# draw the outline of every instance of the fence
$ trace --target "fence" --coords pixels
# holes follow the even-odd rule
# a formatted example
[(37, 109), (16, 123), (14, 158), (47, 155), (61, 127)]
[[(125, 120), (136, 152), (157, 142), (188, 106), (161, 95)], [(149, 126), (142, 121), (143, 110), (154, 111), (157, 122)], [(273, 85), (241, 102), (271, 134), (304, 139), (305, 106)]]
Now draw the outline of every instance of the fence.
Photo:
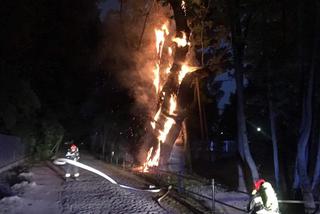
[(1, 134), (0, 135), (0, 168), (2, 168), (8, 165), (23, 159), (24, 157), (25, 159), (25, 151), (26, 149), (24, 144), (22, 143), (20, 138), (18, 137)]
[[(228, 209), (235, 210), (241, 213), (247, 213), (247, 210), (240, 208), (224, 202), (216, 199), (215, 195), (217, 186), (215, 183), (214, 179), (210, 180), (196, 177), (188, 175), (185, 175), (181, 172), (177, 173), (156, 169), (151, 173), (155, 173), (158, 183), (164, 185), (170, 184), (178, 193), (182, 194), (186, 194), (199, 201), (199, 199), (206, 202), (206, 208), (210, 210), (211, 213), (216, 213), (216, 204), (223, 206), (228, 207)], [(208, 194), (203, 194), (203, 192), (196, 189), (203, 187), (207, 190), (206, 193)], [(168, 180), (164, 181), (163, 175), (167, 175), (167, 177), (172, 177)], [(199, 185), (198, 187), (195, 185)]]

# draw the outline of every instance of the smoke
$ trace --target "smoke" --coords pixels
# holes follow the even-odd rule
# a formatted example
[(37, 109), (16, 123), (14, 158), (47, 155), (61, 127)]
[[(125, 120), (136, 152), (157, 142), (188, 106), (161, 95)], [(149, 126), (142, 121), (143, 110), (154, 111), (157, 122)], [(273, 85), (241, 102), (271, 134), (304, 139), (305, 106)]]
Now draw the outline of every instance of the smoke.
[[(137, 114), (144, 112), (148, 117), (152, 117), (156, 108), (156, 104), (158, 98), (153, 85), (154, 76), (153, 71), (157, 57), (155, 45), (155, 34), (154, 30), (156, 27), (160, 28), (162, 24), (169, 20), (171, 13), (169, 9), (161, 6), (152, 1), (138, 0), (133, 1), (127, 1), (123, 3), (121, 11), (113, 11), (109, 12), (104, 21), (105, 28), (104, 41), (101, 54), (104, 64), (113, 75), (115, 75), (123, 87), (127, 88), (136, 101), (132, 109)], [(144, 27), (146, 16), (150, 9), (145, 28)], [(144, 28), (144, 33), (142, 33)]]

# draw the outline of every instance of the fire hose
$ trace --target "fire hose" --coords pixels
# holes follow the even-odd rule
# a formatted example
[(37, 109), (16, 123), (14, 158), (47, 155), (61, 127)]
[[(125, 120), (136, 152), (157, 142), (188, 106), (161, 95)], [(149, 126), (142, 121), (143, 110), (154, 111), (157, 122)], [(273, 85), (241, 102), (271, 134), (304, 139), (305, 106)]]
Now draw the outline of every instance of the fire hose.
[(64, 165), (67, 163), (78, 167), (99, 175), (107, 180), (113, 184), (117, 185), (123, 188), (128, 189), (139, 191), (143, 191), (156, 193), (161, 191), (161, 189), (159, 188), (157, 188), (141, 189), (133, 187), (117, 183), (116, 181), (109, 176), (102, 172), (90, 166), (84, 164), (77, 161), (72, 160), (64, 158), (59, 158), (53, 161), (53, 163), (57, 165)]

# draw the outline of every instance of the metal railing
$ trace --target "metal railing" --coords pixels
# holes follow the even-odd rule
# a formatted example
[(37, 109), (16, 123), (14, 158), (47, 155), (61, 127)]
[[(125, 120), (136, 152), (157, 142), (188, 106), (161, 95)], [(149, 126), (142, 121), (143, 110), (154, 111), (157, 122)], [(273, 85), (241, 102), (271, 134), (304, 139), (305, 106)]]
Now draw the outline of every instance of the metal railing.
[[(216, 187), (215, 180), (211, 178), (211, 182), (207, 179), (202, 179), (194, 176), (188, 175), (184, 175), (183, 171), (178, 173), (157, 169), (158, 170), (153, 170), (153, 173), (161, 175), (162, 174), (175, 176), (176, 178), (176, 184), (172, 183), (169, 183), (173, 188), (175, 190), (180, 194), (186, 194), (194, 196), (190, 198), (196, 199), (196, 197), (198, 197), (208, 201), (212, 203), (210, 209), (212, 213), (216, 213), (216, 203), (244, 213), (248, 213), (247, 210), (243, 209), (240, 208), (224, 202), (216, 199), (215, 196), (215, 191)], [(188, 180), (192, 180), (197, 182), (198, 183), (203, 186), (211, 186), (211, 197), (207, 195), (201, 194), (186, 188), (185, 184), (187, 179)], [(159, 181), (162, 182), (164, 181)]]

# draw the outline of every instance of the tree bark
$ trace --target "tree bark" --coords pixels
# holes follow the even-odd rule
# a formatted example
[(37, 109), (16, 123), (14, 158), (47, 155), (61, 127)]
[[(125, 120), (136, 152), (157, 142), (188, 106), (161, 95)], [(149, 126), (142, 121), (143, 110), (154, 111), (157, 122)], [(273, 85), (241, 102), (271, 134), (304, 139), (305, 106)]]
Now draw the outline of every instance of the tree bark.
[(273, 149), (274, 168), (274, 173), (276, 186), (276, 190), (278, 190), (279, 192), (280, 186), (280, 182), (279, 167), (278, 150), (277, 135), (276, 126), (276, 122), (275, 115), (273, 107), (273, 103), (270, 97), (269, 100), (269, 115), (270, 119), (271, 133)]
[[(308, 80), (306, 86), (306, 92), (303, 98), (302, 115), (302, 119), (299, 136), (297, 151), (297, 170), (299, 177), (300, 188), (302, 193), (302, 196), (304, 200), (305, 212), (309, 214), (310, 213), (314, 213), (316, 207), (314, 201), (313, 195), (311, 189), (311, 184), (310, 179), (308, 173), (308, 149), (312, 125), (312, 97), (314, 86), (314, 79), (315, 67), (318, 45), (319, 34), (317, 29), (319, 22), (319, 17), (316, 13), (315, 18), (314, 36), (312, 58), (310, 67), (309, 71)], [(301, 9), (299, 11), (300, 27), (300, 31), (302, 26)], [(303, 72), (304, 66), (302, 65), (303, 61), (301, 58), (300, 67), (300, 72)], [(300, 41), (300, 54), (302, 54), (302, 41)]]
[[(168, 105), (170, 103), (169, 100), (172, 94), (177, 95), (179, 87), (178, 78), (178, 74), (181, 69), (182, 65), (185, 61), (187, 53), (189, 49), (189, 44), (184, 47), (176, 47), (173, 64), (170, 70), (169, 76), (163, 87), (161, 94), (165, 94), (165, 97), (160, 98), (159, 103), (161, 102), (164, 105)], [(176, 118), (176, 124), (171, 128), (165, 141), (162, 143), (160, 156), (161, 158), (160, 162), (164, 164), (168, 162), (172, 148), (175, 141), (178, 136), (181, 129), (181, 124), (184, 120), (184, 116), (178, 115), (178, 121)], [(190, 30), (187, 24), (187, 18), (184, 13), (181, 7), (181, 1), (173, 0), (168, 1), (172, 8), (174, 14), (174, 18), (176, 25), (176, 36), (182, 38), (184, 32), (188, 41), (189, 38)], [(167, 108), (166, 106), (162, 106), (161, 110), (164, 115)], [(162, 105), (158, 105), (159, 107)], [(179, 106), (176, 107), (179, 108)]]
[(233, 55), (235, 74), (236, 84), (237, 92), (236, 90), (237, 100), (237, 123), (238, 129), (237, 133), (238, 137), (238, 147), (240, 155), (242, 159), (248, 166), (250, 170), (252, 182), (253, 182), (259, 179), (259, 176), (256, 165), (251, 155), (250, 150), (248, 143), (247, 136), (246, 119), (244, 109), (243, 81), (243, 44), (241, 32), (241, 26), (239, 12), (239, 0), (229, 0), (228, 3), (230, 15), (231, 34), (232, 40)]
[(316, 161), (316, 165), (314, 170), (312, 186), (312, 190), (315, 196), (319, 196), (320, 182), (320, 134), (319, 132), (318, 141), (318, 145)]

